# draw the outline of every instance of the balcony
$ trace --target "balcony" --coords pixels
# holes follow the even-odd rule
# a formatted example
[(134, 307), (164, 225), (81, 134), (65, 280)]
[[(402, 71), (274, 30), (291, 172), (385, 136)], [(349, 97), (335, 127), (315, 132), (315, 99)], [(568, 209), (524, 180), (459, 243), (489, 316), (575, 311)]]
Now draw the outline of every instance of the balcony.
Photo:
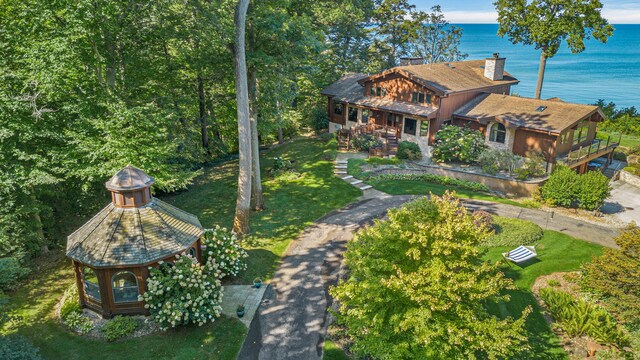
[(610, 152), (620, 145), (621, 136), (619, 136), (617, 141), (614, 141), (612, 137), (608, 136), (606, 140), (596, 139), (589, 145), (581, 146), (577, 149), (571, 151), (567, 154), (557, 158), (558, 162), (570, 167), (575, 164), (597, 158)]

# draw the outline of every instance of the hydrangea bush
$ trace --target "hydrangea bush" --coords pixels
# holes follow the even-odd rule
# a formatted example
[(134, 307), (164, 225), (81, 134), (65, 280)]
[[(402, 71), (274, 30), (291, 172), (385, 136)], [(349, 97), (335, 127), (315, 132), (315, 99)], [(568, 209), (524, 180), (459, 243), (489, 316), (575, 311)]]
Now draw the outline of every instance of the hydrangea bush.
[(163, 330), (180, 325), (185, 325), (191, 323), (202, 325), (208, 322), (213, 322), (221, 313), (221, 304), (223, 289), (220, 281), (221, 273), (214, 258), (209, 258), (205, 265), (200, 264), (190, 255), (177, 256), (173, 266), (161, 263), (158, 268), (150, 268), (150, 275), (147, 281), (147, 290), (139, 299), (145, 301), (145, 306)]
[(217, 226), (213, 229), (206, 229), (202, 238), (203, 243), (206, 247), (203, 253), (203, 260), (206, 264), (212, 258), (218, 266), (218, 268), (221, 272), (221, 278), (227, 276), (236, 276), (242, 271), (246, 270), (247, 266), (244, 260), (248, 255), (246, 251), (240, 246), (235, 233), (227, 229)]

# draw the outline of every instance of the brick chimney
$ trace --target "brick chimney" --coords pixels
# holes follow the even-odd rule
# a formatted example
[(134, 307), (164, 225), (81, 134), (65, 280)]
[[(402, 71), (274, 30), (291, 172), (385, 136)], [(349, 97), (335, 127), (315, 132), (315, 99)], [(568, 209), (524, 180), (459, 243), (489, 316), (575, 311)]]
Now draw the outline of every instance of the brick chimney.
[(498, 53), (494, 53), (492, 57), (485, 60), (484, 72), (484, 76), (492, 80), (502, 80), (504, 75), (504, 67), (506, 58), (500, 58)]

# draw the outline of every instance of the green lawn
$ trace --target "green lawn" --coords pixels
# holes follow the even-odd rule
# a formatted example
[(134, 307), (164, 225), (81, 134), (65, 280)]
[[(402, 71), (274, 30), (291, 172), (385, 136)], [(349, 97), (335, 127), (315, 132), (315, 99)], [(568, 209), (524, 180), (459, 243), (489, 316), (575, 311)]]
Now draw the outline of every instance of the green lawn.
[(521, 207), (525, 207), (522, 203), (485, 193), (464, 189), (458, 187), (431, 183), (414, 180), (370, 180), (366, 182), (371, 185), (376, 189), (392, 195), (426, 195), (430, 193), (437, 195), (443, 195), (447, 190), (456, 192), (458, 197), (472, 199), (484, 200), (502, 203)]
[[(30, 280), (16, 293), (11, 295), (8, 303), (0, 307), (0, 312), (22, 320), (7, 323), (0, 331), (0, 335), (17, 331), (32, 341), (46, 359), (155, 359), (160, 358), (183, 359), (235, 359), (246, 334), (246, 328), (237, 320), (223, 317), (202, 327), (190, 326), (151, 336), (109, 343), (72, 334), (56, 321), (54, 308), (64, 292), (74, 281), (71, 264), (60, 250), (38, 260)], [(255, 276), (270, 277), (287, 246), (302, 229), (320, 217), (355, 200), (362, 192), (333, 176), (333, 159), (335, 155), (335, 144), (315, 139), (301, 139), (264, 153), (262, 158), (266, 211), (251, 215), (252, 235), (245, 241), (249, 254), (247, 271), (232, 282), (249, 284)], [(237, 183), (237, 161), (232, 161), (207, 169), (188, 190), (161, 198), (199, 216), (201, 223), (207, 228), (215, 225), (230, 226), (232, 222)], [(267, 177), (267, 171), (276, 155), (294, 161), (298, 175), (286, 174), (276, 178)]]
[[(252, 214), (251, 221), (252, 235), (246, 239), (245, 246), (249, 251), (248, 270), (232, 282), (250, 284), (255, 277), (270, 278), (288, 245), (306, 226), (334, 209), (340, 208), (354, 201), (361, 195), (361, 191), (341, 180), (333, 175), (333, 160), (335, 156), (335, 143), (312, 139), (301, 139), (264, 153), (261, 160), (265, 201), (266, 207), (264, 211)], [(233, 219), (236, 195), (237, 179), (237, 162), (233, 161), (206, 170), (187, 191), (163, 197), (164, 200), (184, 210), (197, 215), (204, 227), (220, 226), (231, 227)], [(297, 174), (285, 174), (275, 178), (268, 176), (268, 170), (271, 166), (274, 157), (281, 157), (293, 161)]]
[[(529, 317), (526, 325), (531, 349), (522, 357), (528, 359), (565, 359), (566, 355), (563, 350), (556, 335), (552, 331), (544, 319), (530, 290), (532, 284), (537, 277), (555, 272), (562, 272), (578, 270), (581, 264), (590, 261), (593, 256), (600, 255), (602, 251), (601, 246), (579, 240), (555, 231), (545, 231), (543, 237), (536, 246), (538, 254), (537, 261), (531, 261), (521, 266), (511, 263), (504, 262), (502, 268), (506, 275), (514, 280), (517, 290), (509, 291), (512, 300), (505, 304), (499, 304), (492, 306), (492, 311), (498, 316), (518, 316), (526, 306), (532, 306), (534, 311)], [(501, 253), (512, 249), (504, 247), (490, 248), (485, 257), (493, 261), (503, 261)]]
[[(620, 146), (623, 146), (628, 148), (632, 148), (640, 145), (640, 137), (636, 137), (631, 135), (622, 135)], [(610, 133), (602, 131), (598, 131), (596, 138), (606, 140)], [(612, 141), (617, 141), (619, 134), (612, 134)]]

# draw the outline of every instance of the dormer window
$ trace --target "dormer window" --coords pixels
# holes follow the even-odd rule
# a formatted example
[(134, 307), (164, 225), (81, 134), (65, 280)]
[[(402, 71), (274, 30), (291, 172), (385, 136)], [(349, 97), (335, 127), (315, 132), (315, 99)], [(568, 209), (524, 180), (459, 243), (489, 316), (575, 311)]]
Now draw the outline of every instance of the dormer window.
[(382, 87), (378, 86), (372, 86), (370, 90), (370, 95), (373, 96), (377, 96), (382, 97), (386, 96), (386, 89)]
[(424, 92), (413, 92), (412, 97), (412, 102), (417, 103), (429, 103), (429, 105), (432, 101), (432, 95)]

